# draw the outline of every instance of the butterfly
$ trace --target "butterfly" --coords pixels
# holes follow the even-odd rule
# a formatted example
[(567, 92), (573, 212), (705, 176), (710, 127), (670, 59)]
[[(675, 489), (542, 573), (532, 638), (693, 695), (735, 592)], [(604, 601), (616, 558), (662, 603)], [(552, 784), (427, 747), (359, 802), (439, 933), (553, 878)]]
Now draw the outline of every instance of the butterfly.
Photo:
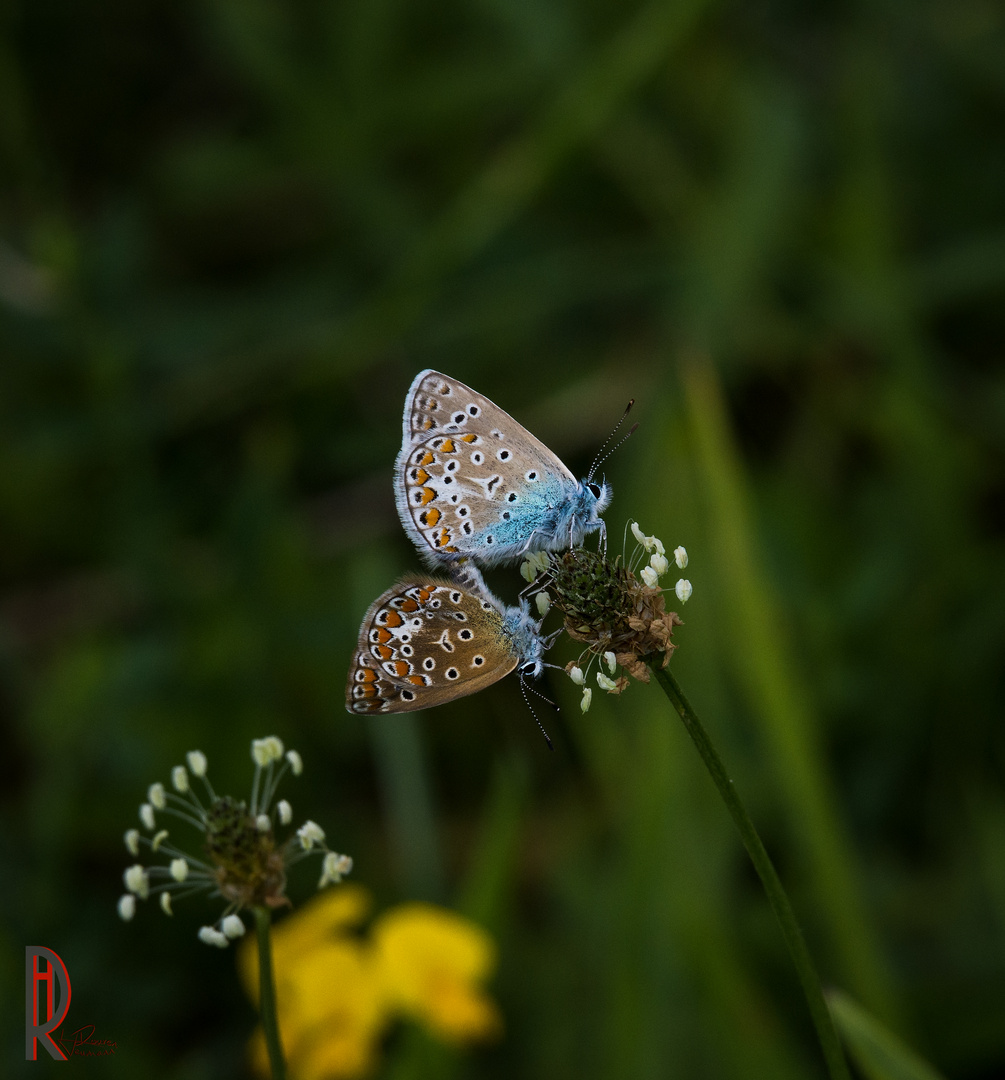
[(428, 369), (418, 373), (408, 392), (403, 417), (403, 443), (395, 464), (395, 499), (404, 529), (431, 565), (445, 564), (471, 558), (485, 567), (518, 559), (529, 552), (580, 545), (586, 536), (598, 530), (607, 535), (601, 516), (613, 495), (607, 483), (594, 483), (592, 473), (580, 482), (555, 454), (497, 405), (457, 380)]
[(494, 596), (429, 576), (406, 578), (377, 598), (364, 616), (346, 686), (346, 710), (361, 714), (406, 712), (430, 707), (477, 692), (518, 668), (521, 678), (541, 675), (544, 643), (540, 635), (540, 623), (532, 620), (526, 600), (518, 607), (505, 607)]

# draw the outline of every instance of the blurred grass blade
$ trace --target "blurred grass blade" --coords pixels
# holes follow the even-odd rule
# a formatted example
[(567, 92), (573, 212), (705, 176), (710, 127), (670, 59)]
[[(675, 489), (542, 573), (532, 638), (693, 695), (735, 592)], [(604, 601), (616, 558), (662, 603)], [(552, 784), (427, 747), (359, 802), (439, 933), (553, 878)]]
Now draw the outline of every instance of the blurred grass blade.
[(843, 992), (833, 990), (826, 995), (835, 1022), (853, 1060), (869, 1080), (943, 1080), (942, 1074), (938, 1072)]
[[(613, 119), (619, 109), (665, 62), (670, 49), (680, 42), (709, 4), (709, 0), (687, 0), (673, 4), (658, 0), (643, 6), (608, 43), (566, 80), (554, 98), (526, 128), (496, 156), (406, 254), (386, 285), (349, 321), (335, 346), (343, 374), (347, 350), (360, 365), (408, 327), (435, 297), (444, 278), (473, 259), (530, 205), (561, 164), (575, 151), (591, 143)], [(324, 357), (321, 364), (326, 372), (331, 357)]]
[(775, 598), (756, 556), (757, 548), (739, 456), (727, 422), (720, 384), (711, 364), (691, 362), (681, 368), (697, 457), (696, 467), (703, 481), (710, 512), (710, 534), (714, 539), (722, 594), (729, 597), (727, 627), (731, 636), (729, 658), (752, 713), (760, 723), (777, 773), (780, 794), (796, 841), (809, 868), (819, 919), (830, 935), (829, 952), (847, 982), (882, 1015), (892, 1015), (893, 995), (873, 941), (859, 886), (853, 855), (836, 807), (830, 781), (814, 734), (815, 722), (807, 704), (809, 697), (796, 673)]

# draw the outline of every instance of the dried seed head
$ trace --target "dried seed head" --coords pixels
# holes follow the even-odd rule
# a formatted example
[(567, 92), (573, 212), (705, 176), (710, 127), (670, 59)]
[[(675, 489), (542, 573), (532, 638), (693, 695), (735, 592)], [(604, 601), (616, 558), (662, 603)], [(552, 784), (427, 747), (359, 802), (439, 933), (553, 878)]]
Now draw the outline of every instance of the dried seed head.
[(658, 662), (665, 668), (676, 646), (671, 641), (673, 627), (682, 623), (676, 613), (667, 611), (663, 592), (640, 581), (616, 559), (613, 563), (602, 555), (581, 549), (573, 549), (552, 557), (547, 575), (554, 606), (565, 614), (565, 630), (573, 639), (585, 643), (594, 654), (613, 653), (618, 664), (639, 681), (649, 682), (648, 662)]

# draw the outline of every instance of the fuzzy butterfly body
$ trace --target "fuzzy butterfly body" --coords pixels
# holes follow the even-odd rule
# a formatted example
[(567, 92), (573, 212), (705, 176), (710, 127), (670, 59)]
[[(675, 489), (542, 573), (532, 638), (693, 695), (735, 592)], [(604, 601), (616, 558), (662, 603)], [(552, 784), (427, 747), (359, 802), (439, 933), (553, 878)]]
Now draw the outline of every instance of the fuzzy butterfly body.
[(407, 395), (403, 419), (403, 444), (395, 465), (395, 495), (399, 514), (406, 532), (431, 564), (446, 564), (469, 558), (487, 566), (521, 558), (529, 552), (579, 546), (588, 535), (605, 527), (600, 516), (612, 496), (608, 485), (578, 480), (556, 455), (502, 409), (461, 382), (429, 369), (416, 377)]
[(519, 667), (521, 675), (539, 675), (541, 670), (543, 646), (539, 633), (540, 624), (531, 619), (527, 605), (506, 608), (492, 597), (447, 581), (424, 577), (406, 580), (386, 591), (372, 604), (363, 620), (346, 688), (346, 709), (358, 713), (382, 713), (405, 712), (430, 707), (482, 690)]

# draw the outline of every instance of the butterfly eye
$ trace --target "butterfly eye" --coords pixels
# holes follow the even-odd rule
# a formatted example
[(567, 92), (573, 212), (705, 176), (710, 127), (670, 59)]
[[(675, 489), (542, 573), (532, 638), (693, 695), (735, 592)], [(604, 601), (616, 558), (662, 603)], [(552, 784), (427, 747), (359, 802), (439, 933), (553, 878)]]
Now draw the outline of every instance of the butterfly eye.
[(587, 484), (587, 486), (590, 491), (598, 501), (601, 497), (602, 493), (600, 486), (594, 483)]
[(445, 673), (447, 679), (451, 680), (455, 680), (459, 677), (459, 673), (456, 668), (450, 667)]

